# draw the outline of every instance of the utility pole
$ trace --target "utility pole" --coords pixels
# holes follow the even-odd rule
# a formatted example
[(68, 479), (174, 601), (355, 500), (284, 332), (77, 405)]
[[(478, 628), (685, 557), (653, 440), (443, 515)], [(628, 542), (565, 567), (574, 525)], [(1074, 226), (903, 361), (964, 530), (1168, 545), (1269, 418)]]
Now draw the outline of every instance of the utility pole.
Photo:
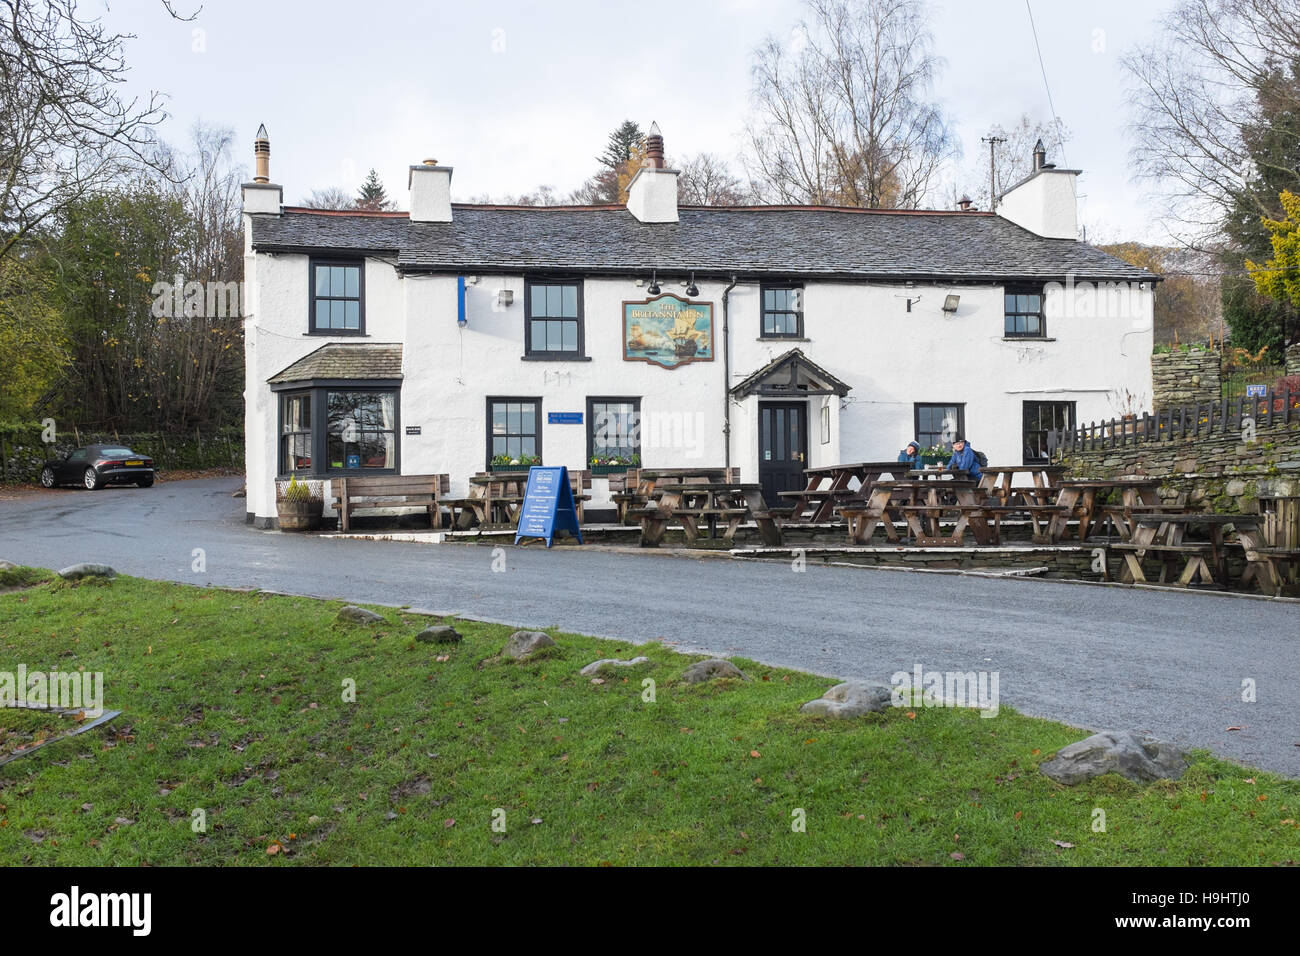
[(988, 137), (982, 138), (980, 142), (989, 144), (990, 158), (990, 202), (989, 207), (990, 211), (995, 211), (997, 203), (996, 180), (995, 152), (997, 144), (1006, 142), (1006, 138), (994, 136), (991, 132)]

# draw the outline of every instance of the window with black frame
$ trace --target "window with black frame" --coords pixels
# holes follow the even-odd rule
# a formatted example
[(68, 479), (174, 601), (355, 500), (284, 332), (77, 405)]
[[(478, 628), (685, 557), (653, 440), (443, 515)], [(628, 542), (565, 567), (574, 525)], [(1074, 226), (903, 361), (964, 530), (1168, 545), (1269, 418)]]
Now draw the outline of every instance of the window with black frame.
[(588, 460), (594, 464), (640, 464), (640, 398), (588, 398)]
[(488, 398), (488, 464), (539, 464), (541, 454), (540, 399), (520, 398)]
[(583, 311), (581, 282), (537, 281), (529, 280), (525, 290), (527, 323), (526, 354), (531, 357), (580, 357), (583, 353)]
[(1046, 333), (1043, 309), (1044, 296), (1041, 288), (1025, 288), (1015, 289), (1008, 287), (1004, 294), (1004, 336), (1009, 337), (1044, 337)]
[(764, 284), (762, 288), (762, 338), (799, 338), (803, 336), (802, 287), (795, 285), (772, 285)]
[(312, 260), (310, 319), (309, 331), (315, 334), (364, 334), (363, 283), (363, 263), (355, 261), (334, 261)]
[(396, 394), (391, 391), (358, 391), (330, 390), (326, 393), (326, 459), (330, 470), (390, 470), (396, 468)]
[(287, 474), (311, 471), (313, 462), (312, 447), (312, 418), (311, 414), (312, 392), (280, 393), (280, 414), (281, 424), (280, 473)]
[(1023, 401), (1023, 463), (1027, 465), (1048, 463), (1053, 444), (1049, 436), (1053, 433), (1060, 435), (1063, 430), (1075, 428), (1076, 403), (1071, 401)]
[(914, 407), (914, 433), (922, 450), (938, 446), (950, 451), (955, 437), (964, 434), (965, 429), (964, 412), (964, 404), (924, 403), (916, 403)]

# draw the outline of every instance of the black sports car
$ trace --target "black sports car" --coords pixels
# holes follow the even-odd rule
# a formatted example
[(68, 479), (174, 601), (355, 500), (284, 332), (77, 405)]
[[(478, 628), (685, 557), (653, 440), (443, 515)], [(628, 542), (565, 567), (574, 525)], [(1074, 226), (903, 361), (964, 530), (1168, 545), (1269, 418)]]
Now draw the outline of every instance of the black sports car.
[(89, 490), (95, 490), (107, 484), (135, 484), (145, 489), (154, 483), (154, 461), (147, 455), (139, 454), (124, 446), (116, 445), (91, 445), (77, 449), (63, 459), (47, 461), (40, 475), (41, 485), (49, 489), (61, 484), (78, 484)]

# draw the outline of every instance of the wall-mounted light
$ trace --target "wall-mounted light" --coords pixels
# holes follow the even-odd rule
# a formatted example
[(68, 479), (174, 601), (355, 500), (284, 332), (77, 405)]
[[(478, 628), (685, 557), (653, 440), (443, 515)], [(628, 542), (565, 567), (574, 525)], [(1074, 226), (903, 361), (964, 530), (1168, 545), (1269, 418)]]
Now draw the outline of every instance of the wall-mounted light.
[(657, 281), (657, 272), (652, 270), (652, 277), (650, 285), (647, 288), (648, 295), (655, 296), (660, 294), (661, 289)]
[(513, 290), (508, 288), (502, 288), (497, 291), (497, 302), (499, 306), (503, 308), (508, 307), (513, 303)]
[(948, 294), (945, 299), (942, 309), (945, 314), (956, 314), (960, 300), (960, 296), (956, 294)]
[(480, 280), (479, 276), (475, 275), (466, 277), (467, 284), (473, 286), (478, 284)]
[(689, 282), (686, 287), (685, 292), (686, 296), (690, 298), (698, 297), (700, 293), (698, 288), (695, 283), (694, 274), (692, 271)]
[(645, 280), (641, 278), (636, 278), (633, 283), (639, 288), (645, 286)]

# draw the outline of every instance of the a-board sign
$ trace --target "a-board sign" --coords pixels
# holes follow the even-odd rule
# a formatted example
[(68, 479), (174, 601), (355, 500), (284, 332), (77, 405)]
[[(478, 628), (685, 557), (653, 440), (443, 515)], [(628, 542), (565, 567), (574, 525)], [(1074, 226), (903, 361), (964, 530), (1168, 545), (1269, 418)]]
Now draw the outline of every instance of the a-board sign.
[(552, 467), (532, 466), (530, 468), (515, 539), (516, 545), (522, 538), (544, 538), (549, 549), (557, 532), (568, 531), (582, 544), (582, 539), (572, 492), (566, 466)]
[(1267, 386), (1262, 384), (1258, 385), (1246, 385), (1246, 393), (1247, 397), (1266, 397), (1267, 391)]

